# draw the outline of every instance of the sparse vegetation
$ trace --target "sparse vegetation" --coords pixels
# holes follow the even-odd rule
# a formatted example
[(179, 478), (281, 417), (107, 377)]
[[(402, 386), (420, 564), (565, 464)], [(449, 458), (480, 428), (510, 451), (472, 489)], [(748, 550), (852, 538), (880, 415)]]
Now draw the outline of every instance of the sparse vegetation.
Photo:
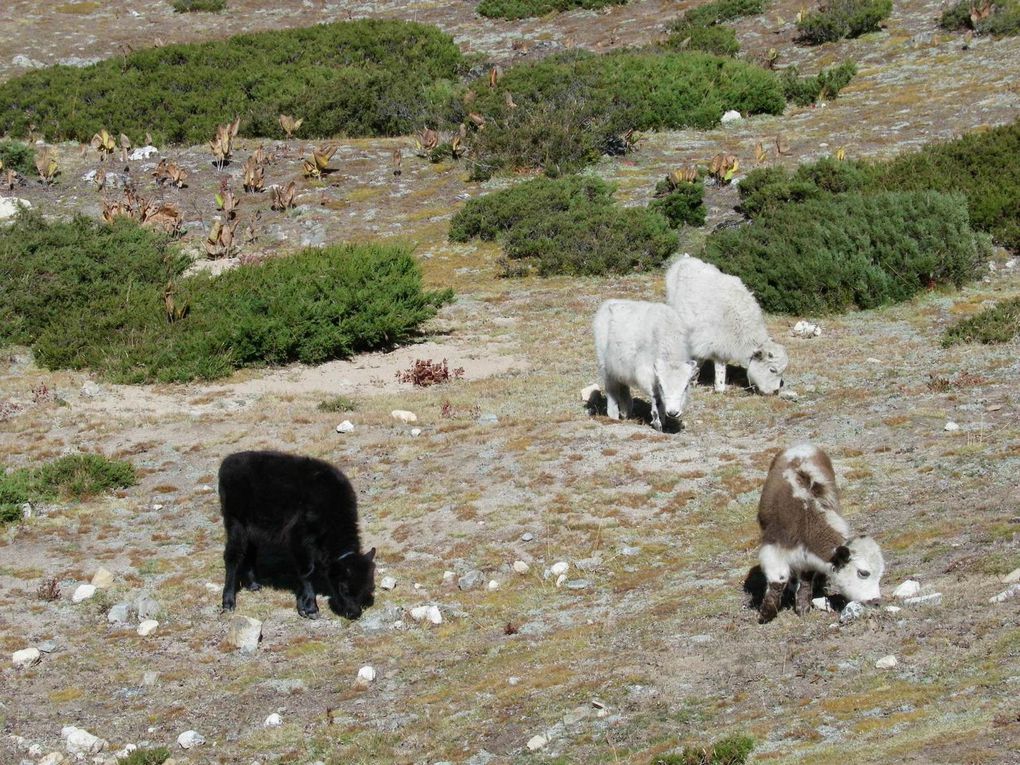
[[(222, 377), (235, 368), (297, 361), (312, 364), (402, 342), (453, 296), (449, 291), (423, 292), (419, 268), (405, 247), (375, 245), (337, 246), (236, 268), (215, 278), (207, 275), (180, 277), (188, 261), (169, 245), (166, 239), (123, 221), (109, 227), (80, 218), (72, 222), (45, 224), (37, 217), (23, 216), (0, 236), (0, 343), (30, 343), (39, 362), (50, 368), (93, 368), (120, 382), (181, 381)], [(175, 309), (171, 316), (165, 296), (172, 295)]]
[(357, 410), (357, 403), (351, 398), (341, 395), (336, 396), (322, 401), (316, 406), (318, 410), (324, 412), (337, 413)]
[(534, 271), (541, 275), (564, 274), (602, 274), (646, 270), (662, 263), (676, 247), (678, 239), (665, 218), (656, 212), (641, 208), (620, 208), (612, 199), (613, 188), (596, 177), (572, 176), (559, 179), (538, 178), (470, 201), (451, 220), (450, 237), (451, 241), (467, 241), (473, 238), (501, 241), (507, 261), (504, 266), (504, 275), (522, 275)]
[(864, 34), (878, 30), (882, 21), (892, 13), (892, 0), (827, 0), (826, 4), (817, 11), (805, 15), (798, 21), (799, 39), (809, 44), (820, 44), (847, 38), (854, 38)]
[(734, 30), (719, 25), (723, 22), (733, 20), (745, 16), (761, 14), (764, 10), (767, 0), (716, 0), (689, 10), (671, 25), (665, 46), (678, 50), (696, 50), (722, 56), (734, 56), (740, 49)]
[(125, 758), (119, 760), (119, 765), (160, 765), (170, 758), (170, 751), (165, 747), (158, 747), (154, 748), (140, 748), (133, 751)]
[(890, 192), (865, 195), (852, 193), (822, 196), (796, 204), (782, 205), (759, 216), (749, 225), (715, 232), (707, 239), (704, 257), (728, 273), (738, 275), (757, 296), (764, 310), (782, 313), (815, 313), (874, 307), (907, 299), (923, 290), (939, 285), (959, 286), (975, 277), (980, 263), (989, 253), (987, 241), (970, 229), (964, 196), (929, 192)]
[(447, 382), (454, 379), (462, 378), (464, 374), (464, 368), (449, 369), (447, 359), (443, 358), (442, 362), (435, 362), (431, 359), (416, 359), (407, 370), (397, 372), (395, 377), (402, 382), (410, 383), (417, 387), (426, 387)]
[(940, 26), (946, 29), (971, 29), (981, 34), (991, 35), (996, 37), (1013, 36), (1020, 34), (1020, 0), (998, 0), (994, 3), (990, 0), (979, 2), (972, 0), (961, 0), (944, 12), (940, 19)]
[(0, 141), (0, 170), (12, 169), (23, 175), (30, 175), (34, 173), (34, 149), (26, 143), (13, 140), (5, 139)]
[(660, 213), (675, 227), (686, 225), (701, 226), (705, 224), (704, 185), (698, 178), (692, 181), (676, 180), (670, 176), (656, 184), (655, 196), (648, 208)]
[(755, 744), (753, 737), (741, 735), (736, 735), (723, 738), (706, 747), (687, 746), (679, 753), (653, 759), (652, 765), (742, 765), (746, 762)]
[(477, 7), (477, 12), (482, 16), (512, 20), (581, 8), (586, 9), (596, 9), (612, 5), (620, 5), (625, 4), (627, 0), (482, 0)]
[(433, 27), (402, 21), (359, 20), (295, 29), (240, 35), (226, 40), (148, 48), (82, 68), (55, 66), (33, 71), (0, 84), (0, 133), (25, 136), (31, 123), (53, 140), (71, 139), (86, 142), (105, 125), (122, 132), (138, 143), (148, 130), (157, 142), (206, 143), (223, 121), (239, 115), (241, 136), (283, 136), (278, 114), (302, 114), (306, 133), (325, 137), (342, 134), (366, 136), (408, 134), (425, 122), (436, 122), (450, 107), (452, 84), (466, 63), (453, 40)]
[(1014, 298), (985, 309), (973, 316), (958, 320), (943, 333), (942, 346), (947, 347), (958, 344), (975, 342), (985, 344), (1007, 343), (1020, 336), (1020, 298)]
[(27, 502), (35, 502), (60, 498), (78, 500), (88, 499), (110, 489), (130, 487), (136, 483), (134, 468), (127, 462), (111, 460), (99, 454), (78, 454), (65, 456), (36, 468), (24, 468), (6, 472), (0, 469), (0, 526), (21, 519), (21, 505)]
[(836, 98), (841, 90), (848, 85), (857, 72), (856, 63), (847, 61), (837, 66), (824, 69), (814, 76), (800, 77), (796, 66), (791, 66), (783, 70), (782, 75), (783, 88), (786, 99), (800, 106), (807, 106), (816, 102), (820, 99), (830, 100)]
[(226, 9), (226, 0), (172, 0), (172, 7), (176, 13), (196, 12), (218, 12)]

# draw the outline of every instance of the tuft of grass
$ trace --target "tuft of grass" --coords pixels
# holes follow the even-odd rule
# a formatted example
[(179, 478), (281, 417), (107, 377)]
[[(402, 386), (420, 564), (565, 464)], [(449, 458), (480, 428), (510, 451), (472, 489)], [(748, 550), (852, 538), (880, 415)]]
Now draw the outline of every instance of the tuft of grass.
[(317, 406), (318, 410), (324, 412), (338, 413), (343, 412), (356, 411), (357, 405), (354, 400), (342, 395), (337, 396), (321, 401)]
[(984, 4), (969, 0), (961, 0), (944, 11), (940, 19), (940, 26), (946, 29), (972, 29), (980, 34), (985, 34), (1000, 37), (1020, 35), (1020, 0), (998, 0), (990, 6), (990, 12), (981, 19), (976, 13), (973, 17), (971, 12), (977, 10)]
[(581, 8), (586, 9), (596, 9), (614, 5), (624, 5), (628, 0), (481, 0), (476, 9), (479, 14), (486, 17), (513, 20), (537, 16)]
[(889, 17), (892, 11), (892, 0), (829, 0), (819, 10), (806, 15), (797, 23), (800, 41), (810, 44), (820, 44), (847, 38), (854, 38), (879, 29), (881, 21)]
[(856, 64), (849, 60), (837, 66), (824, 69), (815, 76), (800, 77), (797, 66), (789, 66), (781, 72), (785, 98), (800, 106), (805, 106), (815, 103), (820, 99), (831, 100), (836, 98), (841, 90), (847, 86), (857, 72)]
[(733, 735), (721, 739), (706, 747), (687, 746), (679, 753), (654, 758), (651, 765), (744, 765), (755, 745), (753, 737), (745, 735)]
[(218, 12), (226, 9), (226, 0), (172, 0), (172, 7), (176, 13), (199, 12)]
[(971, 230), (964, 196), (929, 192), (888, 192), (865, 195), (852, 193), (826, 195), (797, 204), (786, 204), (761, 215), (748, 225), (714, 232), (706, 241), (704, 257), (724, 271), (739, 277), (755, 293), (764, 310), (782, 313), (819, 313), (877, 306), (906, 299), (935, 285), (960, 285), (976, 276), (982, 261), (991, 253), (987, 240)]
[(160, 765), (170, 758), (170, 750), (165, 747), (159, 747), (155, 748), (141, 748), (133, 750), (127, 757), (119, 760), (119, 765)]
[(684, 182), (674, 185), (668, 179), (658, 182), (655, 191), (655, 197), (649, 205), (649, 209), (663, 215), (674, 228), (684, 225), (701, 226), (705, 225), (704, 186), (700, 179), (693, 182)]
[[(49, 368), (92, 368), (117, 381), (133, 383), (219, 378), (238, 368), (299, 362), (314, 364), (406, 341), (452, 297), (452, 291), (424, 291), (419, 267), (407, 247), (375, 244), (333, 246), (235, 268), (216, 277), (205, 274), (182, 277), (187, 260), (164, 239), (127, 221), (108, 226), (80, 218), (70, 222), (45, 223), (36, 215), (22, 215), (0, 235), (0, 344), (30, 344), (41, 364)], [(169, 321), (163, 295), (170, 284), (176, 306), (188, 312)]]
[(25, 135), (33, 123), (51, 140), (89, 141), (102, 127), (125, 133), (137, 144), (149, 130), (157, 142), (204, 143), (214, 135), (217, 125), (239, 115), (241, 136), (284, 137), (277, 119), (280, 113), (302, 116), (304, 134), (324, 137), (344, 134), (354, 136), (406, 135), (428, 123), (448, 120), (453, 84), (467, 64), (453, 39), (434, 27), (404, 21), (362, 20), (241, 35), (224, 40), (150, 48), (85, 67), (54, 66), (29, 72), (0, 84), (0, 134)]
[(723, 56), (734, 56), (740, 49), (734, 30), (719, 25), (723, 22), (734, 20), (741, 17), (760, 14), (765, 10), (766, 0), (716, 0), (689, 10), (669, 27), (669, 36), (665, 43), (666, 47), (678, 50), (696, 50)]
[(8, 139), (0, 140), (0, 161), (4, 170), (13, 169), (22, 175), (29, 176), (35, 173), (34, 160), (35, 152), (29, 144), (22, 142)]
[(1020, 298), (1014, 298), (985, 309), (973, 316), (957, 321), (944, 332), (941, 343), (944, 348), (957, 344), (975, 342), (985, 344), (1007, 343), (1020, 335)]
[(659, 266), (676, 248), (678, 240), (668, 221), (657, 212), (641, 208), (619, 208), (612, 199), (613, 187), (594, 177), (571, 176), (558, 179), (537, 178), (469, 201), (451, 220), (450, 240), (463, 242), (475, 238), (500, 241), (507, 259), (503, 275), (522, 275), (533, 270), (540, 275), (564, 274), (588, 275), (647, 270)]

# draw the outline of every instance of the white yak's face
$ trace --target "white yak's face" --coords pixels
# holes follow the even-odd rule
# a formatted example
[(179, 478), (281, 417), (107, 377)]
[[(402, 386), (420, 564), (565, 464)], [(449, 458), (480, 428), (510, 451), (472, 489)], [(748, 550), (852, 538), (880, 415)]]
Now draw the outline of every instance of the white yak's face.
[(885, 570), (884, 558), (878, 545), (871, 537), (861, 536), (853, 539), (844, 546), (837, 548), (837, 555), (833, 562), (833, 570), (828, 576), (829, 585), (846, 599), (865, 603), (877, 603), (881, 597), (880, 582)]
[(785, 349), (782, 345), (768, 340), (752, 357), (747, 370), (749, 382), (763, 394), (767, 395), (776, 394), (783, 385), (783, 376), (788, 364), (788, 357)]
[(686, 405), (691, 381), (697, 373), (697, 363), (693, 361), (688, 361), (678, 366), (673, 365), (663, 361), (657, 361), (655, 370), (661, 399), (667, 416), (676, 419), (681, 417)]

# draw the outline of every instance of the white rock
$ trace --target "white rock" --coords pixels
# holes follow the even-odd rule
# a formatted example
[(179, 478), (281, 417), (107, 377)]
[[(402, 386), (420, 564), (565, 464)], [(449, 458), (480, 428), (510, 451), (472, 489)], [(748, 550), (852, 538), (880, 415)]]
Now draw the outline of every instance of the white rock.
[(140, 623), (137, 629), (137, 634), (144, 637), (150, 635), (159, 625), (158, 620), (148, 619)]
[(741, 121), (742, 117), (739, 111), (735, 110), (728, 110), (722, 116), (720, 122), (724, 124)]
[(352, 422), (348, 420), (345, 420), (336, 426), (336, 432), (341, 433), (346, 433), (353, 432), (354, 426)]
[(391, 413), (391, 417), (396, 420), (405, 424), (416, 422), (418, 419), (416, 414), (407, 410), (393, 410)]
[(527, 748), (531, 751), (537, 751), (545, 747), (548, 743), (548, 738), (543, 735), (535, 735), (527, 743)]
[(29, 502), (24, 502), (20, 507), (23, 519), (26, 520), (31, 518), (33, 514), (33, 505)]
[(456, 578), (456, 574), (454, 571), (446, 570), (443, 574), (443, 584), (452, 584)]
[(134, 149), (128, 156), (129, 160), (134, 161), (145, 160), (159, 155), (159, 151), (157, 147), (148, 145)]
[(1017, 568), (1005, 576), (1002, 580), (1005, 583), (1011, 583), (1020, 582), (1020, 568)]
[(953, 421), (949, 421), (945, 424), (944, 429), (945, 431), (950, 432), (958, 431), (960, 428), (959, 424)]
[(860, 602), (854, 601), (850, 601), (844, 607), (840, 615), (840, 623), (849, 623), (864, 614), (864, 607)]
[(104, 588), (108, 587), (113, 583), (114, 577), (110, 571), (102, 567), (100, 567), (95, 573), (91, 580), (91, 584), (98, 588)]
[(925, 595), (907, 598), (904, 600), (904, 604), (909, 605), (940, 605), (942, 601), (942, 594), (938, 592)]
[(500, 583), (496, 580), (490, 580), (487, 585), (487, 589), (490, 591), (495, 591), (499, 589)]
[(268, 728), (278, 727), (282, 725), (282, 721), (281, 716), (277, 713), (273, 713), (266, 717), (263, 723), (263, 727)]
[(567, 579), (566, 574), (560, 574), (555, 581), (555, 586), (559, 589)]
[(98, 396), (102, 391), (99, 385), (93, 381), (89, 380), (82, 385), (81, 392), (82, 395), (90, 398)]
[(882, 362), (879, 358), (870, 357), (866, 359), (866, 363), (877, 364), (881, 364)]
[(61, 765), (64, 761), (64, 755), (59, 752), (51, 752), (38, 761), (37, 765)]
[(521, 560), (517, 560), (511, 565), (514, 571), (519, 574), (526, 574), (530, 568), (527, 562)]
[(14, 217), (20, 208), (31, 209), (32, 205), (28, 200), (15, 197), (0, 197), (0, 221), (6, 220)]
[(1002, 592), (988, 599), (990, 603), (1001, 603), (1014, 598), (1020, 595), (1020, 584), (1012, 584), (1011, 586)]
[(94, 596), (96, 592), (96, 586), (91, 584), (82, 584), (77, 587), (72, 595), (72, 602), (76, 604), (88, 599)]
[(141, 593), (135, 600), (133, 605), (139, 619), (142, 620), (153, 619), (161, 612), (161, 605), (147, 593)]
[(127, 603), (118, 603), (111, 607), (107, 616), (109, 623), (120, 624), (127, 624), (131, 619), (131, 605)]
[(219, 594), (222, 590), (222, 586), (212, 582), (208, 582), (203, 585), (206, 591), (212, 594)]
[(386, 576), (381, 579), (380, 586), (383, 590), (392, 590), (396, 588), (397, 580), (392, 576)]
[(592, 398), (601, 392), (600, 386), (593, 383), (582, 389), (580, 394), (581, 402), (587, 404), (591, 402)]
[(108, 744), (105, 740), (97, 737), (85, 730), (72, 726), (67, 726), (61, 729), (61, 736), (65, 741), (65, 748), (68, 753), (85, 755), (98, 753)]
[(188, 749), (204, 744), (205, 740), (203, 736), (194, 730), (188, 730), (179, 735), (177, 739), (177, 743), (181, 748)]
[(16, 67), (25, 68), (43, 68), (45, 64), (22, 54), (18, 54), (11, 58), (11, 64)]
[(799, 320), (790, 332), (794, 336), (808, 338), (813, 337), (821, 336), (821, 329), (819, 325), (803, 320)]
[(795, 401), (799, 399), (799, 394), (792, 389), (783, 388), (779, 393), (779, 398), (786, 400)]
[(411, 436), (416, 437), (420, 436), (422, 432), (422, 428), (413, 428), (410, 432)]
[(908, 579), (895, 588), (892, 595), (897, 598), (902, 599), (915, 596), (919, 594), (921, 589), (920, 583), (916, 580)]
[(514, 686), (518, 685), (522, 679), (517, 676), (510, 676), (507, 681), (509, 685)]
[(875, 666), (879, 669), (890, 669), (898, 665), (898, 661), (894, 655), (887, 655), (876, 661)]
[(262, 622), (253, 618), (242, 616), (234, 616), (231, 620), (227, 638), (229, 643), (245, 653), (253, 653), (257, 650), (262, 630)]
[(360, 685), (366, 686), (376, 680), (377, 674), (376, 670), (371, 665), (367, 665), (360, 668), (357, 674), (357, 683)]
[(559, 561), (550, 568), (550, 572), (554, 575), (558, 576), (564, 574), (568, 571), (569, 567), (568, 563), (564, 561)]
[(34, 647), (30, 647), (13, 652), (12, 657), (12, 664), (15, 668), (20, 669), (26, 668), (32, 666), (40, 661), (41, 657), (40, 651)]
[(826, 597), (821, 597), (812, 599), (812, 604), (813, 608), (823, 611), (830, 611), (832, 610), (828, 600)]
[(890, 613), (897, 613), (902, 610), (900, 606), (895, 606), (889, 605), (891, 606), (884, 606), (883, 610)]

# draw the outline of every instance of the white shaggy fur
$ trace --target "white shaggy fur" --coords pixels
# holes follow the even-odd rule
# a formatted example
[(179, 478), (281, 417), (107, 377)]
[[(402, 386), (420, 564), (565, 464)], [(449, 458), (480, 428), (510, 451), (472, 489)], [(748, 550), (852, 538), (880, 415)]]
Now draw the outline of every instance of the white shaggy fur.
[(739, 278), (724, 274), (715, 266), (685, 254), (672, 264), (666, 275), (667, 302), (677, 311), (687, 332), (689, 355), (700, 362), (710, 360), (714, 363), (716, 392), (724, 391), (726, 364), (747, 368), (749, 382), (765, 394), (777, 393), (783, 382), (783, 374), (789, 361), (784, 347), (770, 339), (761, 309), (753, 296)]
[(697, 369), (696, 363), (689, 358), (683, 327), (675, 311), (665, 304), (625, 300), (608, 300), (602, 303), (596, 314), (593, 325), (599, 375), (607, 398), (607, 413), (611, 418), (629, 417), (631, 404), (630, 387), (636, 387), (644, 393), (652, 404), (653, 427), (660, 430), (666, 417), (679, 418), (683, 412), (690, 382)]

